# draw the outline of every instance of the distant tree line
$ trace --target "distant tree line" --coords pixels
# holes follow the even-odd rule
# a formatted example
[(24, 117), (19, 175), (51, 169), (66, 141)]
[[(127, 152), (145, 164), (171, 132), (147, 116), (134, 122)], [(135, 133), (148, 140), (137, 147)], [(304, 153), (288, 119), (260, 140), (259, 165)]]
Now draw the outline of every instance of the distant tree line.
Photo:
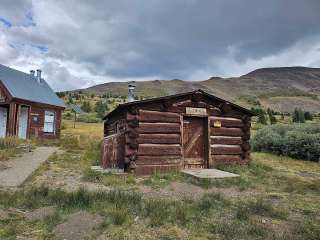
[(281, 120), (284, 120), (286, 114), (287, 115), (291, 115), (292, 121), (292, 122), (297, 123), (303, 123), (307, 121), (312, 121), (314, 117), (312, 113), (308, 111), (304, 111), (300, 108), (296, 108), (292, 114), (287, 114), (275, 111), (269, 108), (266, 110), (260, 107), (256, 107), (258, 108), (251, 108), (251, 111), (258, 117), (257, 122), (261, 124), (267, 125), (269, 123), (268, 122), (272, 125), (277, 123), (278, 121), (276, 117), (276, 116), (280, 116)]

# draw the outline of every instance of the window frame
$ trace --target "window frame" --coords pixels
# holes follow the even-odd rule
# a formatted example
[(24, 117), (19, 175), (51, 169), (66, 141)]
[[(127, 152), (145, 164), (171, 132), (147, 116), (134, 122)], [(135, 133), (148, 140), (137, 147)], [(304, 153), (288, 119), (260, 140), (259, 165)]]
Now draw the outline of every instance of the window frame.
[[(55, 134), (56, 128), (56, 112), (51, 110), (45, 110), (44, 113), (44, 123), (43, 132), (46, 134)], [(53, 121), (52, 122), (46, 121), (46, 116), (48, 116), (53, 117)], [(46, 129), (46, 124), (52, 124), (52, 131), (46, 131), (48, 130), (48, 126)]]

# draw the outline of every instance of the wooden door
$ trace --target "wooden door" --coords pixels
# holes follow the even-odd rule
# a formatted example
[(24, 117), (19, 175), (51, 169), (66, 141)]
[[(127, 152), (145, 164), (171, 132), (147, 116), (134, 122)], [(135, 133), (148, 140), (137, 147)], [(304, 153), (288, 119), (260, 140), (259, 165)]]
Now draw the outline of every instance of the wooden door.
[(184, 117), (183, 124), (183, 142), (184, 164), (184, 168), (207, 168), (206, 153), (207, 145), (206, 141), (207, 137), (205, 124), (206, 122), (206, 118), (194, 117)]
[(28, 138), (27, 137), (28, 121), (28, 113), (29, 115), (28, 107), (23, 106), (20, 108), (19, 119), (19, 135), (18, 133), (19, 138), (24, 139)]

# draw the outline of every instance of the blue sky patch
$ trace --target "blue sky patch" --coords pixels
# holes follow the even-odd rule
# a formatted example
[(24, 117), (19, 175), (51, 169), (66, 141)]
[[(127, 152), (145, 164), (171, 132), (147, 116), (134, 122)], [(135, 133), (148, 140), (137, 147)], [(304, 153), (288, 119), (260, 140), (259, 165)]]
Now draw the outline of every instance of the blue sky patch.
[(26, 17), (26, 21), (21, 25), (25, 27), (36, 26), (36, 23), (34, 21), (32, 12), (27, 12), (25, 16)]
[(32, 47), (37, 49), (38, 50), (42, 53), (47, 53), (48, 51), (48, 47), (44, 45), (31, 44)]

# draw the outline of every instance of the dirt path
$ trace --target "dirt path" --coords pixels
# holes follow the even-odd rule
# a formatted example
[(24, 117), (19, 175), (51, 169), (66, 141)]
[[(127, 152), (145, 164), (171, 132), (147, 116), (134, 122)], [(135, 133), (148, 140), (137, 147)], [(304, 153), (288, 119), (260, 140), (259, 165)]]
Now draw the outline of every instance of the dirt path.
[(10, 160), (5, 162), (6, 168), (0, 171), (0, 187), (18, 187), (39, 167), (41, 163), (45, 162), (52, 154), (59, 149), (56, 147), (40, 147), (31, 152), (26, 153), (19, 157)]

